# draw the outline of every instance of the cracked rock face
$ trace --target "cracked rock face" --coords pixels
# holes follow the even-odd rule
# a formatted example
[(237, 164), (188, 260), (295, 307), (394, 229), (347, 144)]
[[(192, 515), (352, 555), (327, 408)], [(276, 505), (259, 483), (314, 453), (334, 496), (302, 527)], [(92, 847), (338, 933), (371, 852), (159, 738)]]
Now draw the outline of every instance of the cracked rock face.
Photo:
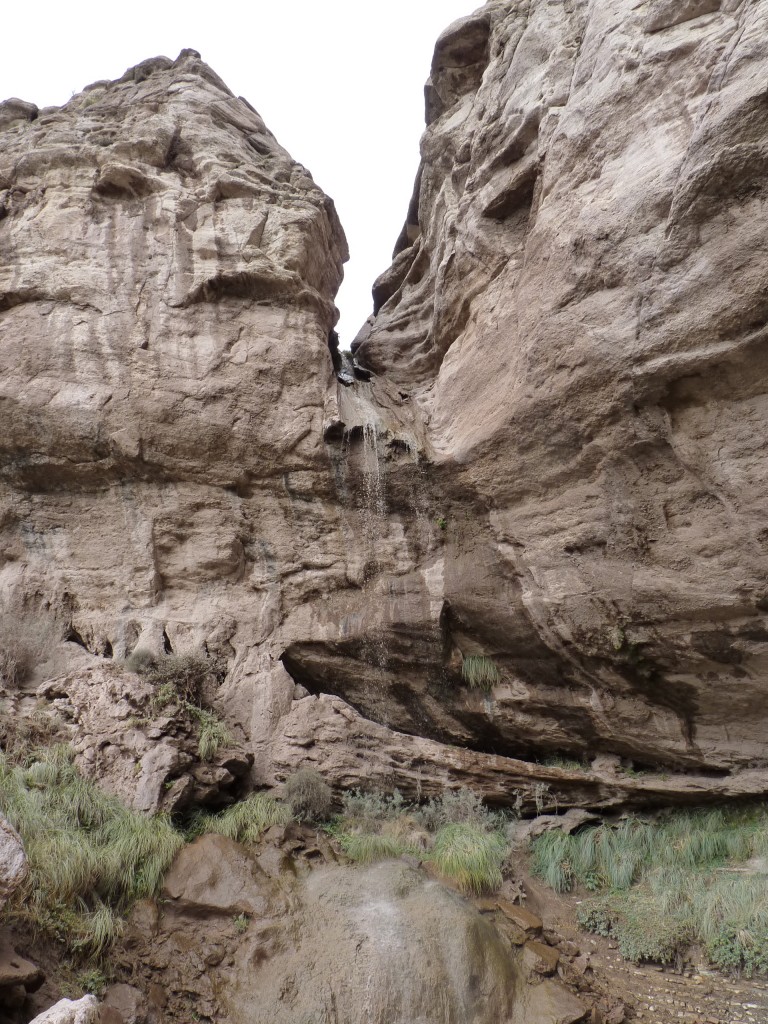
[[(67, 613), (70, 633), (97, 658), (121, 658), (133, 649), (209, 652), (228, 665), (214, 704), (254, 762), (251, 782), (273, 784), (305, 762), (339, 785), (401, 786), (409, 794), (467, 782), (495, 802), (652, 803), (764, 792), (768, 583), (762, 485), (765, 474), (765, 163), (768, 2), (493, 1), (440, 36), (426, 93), (427, 124), (416, 187), (392, 265), (374, 285), (374, 309), (346, 369), (333, 349), (334, 298), (347, 248), (331, 202), (279, 145), (250, 105), (234, 96), (193, 51), (145, 62), (115, 82), (96, 83), (58, 110), (11, 100), (0, 106), (0, 590), (41, 598)], [(96, 664), (62, 688), (75, 709), (82, 758), (126, 788), (137, 752), (120, 733), (101, 751), (88, 715), (87, 679), (108, 678), (116, 693), (129, 684)], [(178, 761), (146, 762), (155, 806), (183, 775)], [(471, 656), (492, 658), (499, 676), (486, 691), (466, 686), (461, 667)], [(620, 757), (670, 773), (649, 781), (621, 776)], [(586, 772), (536, 765), (556, 752), (592, 761)]]
[[(768, 557), (764, 519), (766, 391), (765, 193), (768, 123), (766, 96), (768, 3), (720, 1), (531, 3), (491, 3), (448, 29), (438, 42), (426, 93), (428, 118), (415, 194), (392, 266), (373, 287), (377, 313), (358, 336), (356, 357), (407, 396), (425, 425), (424, 447), (450, 480), (441, 514), (447, 518), (444, 593), (463, 643), (479, 639), (507, 670), (496, 708), (498, 731), (523, 744), (547, 726), (551, 741), (567, 749), (580, 740), (651, 762), (725, 769), (765, 764)], [(451, 513), (465, 514), (468, 493), (478, 520), (469, 526)]]

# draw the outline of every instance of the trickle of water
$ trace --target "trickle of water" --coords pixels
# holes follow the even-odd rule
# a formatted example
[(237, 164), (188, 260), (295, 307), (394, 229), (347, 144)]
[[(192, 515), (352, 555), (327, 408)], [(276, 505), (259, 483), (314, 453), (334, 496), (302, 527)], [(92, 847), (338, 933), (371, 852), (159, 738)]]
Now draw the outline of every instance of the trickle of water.
[(373, 549), (377, 542), (381, 540), (383, 522), (386, 515), (386, 504), (383, 475), (379, 449), (379, 434), (375, 422), (366, 422), (363, 428), (363, 512), (364, 533), (369, 546)]
[(244, 948), (242, 981), (223, 995), (232, 1024), (404, 1024), (498, 1024), (512, 1020), (519, 971), (506, 938), (471, 905), (401, 862), (388, 861), (366, 869), (330, 868), (315, 872), (301, 885), (293, 942), (278, 943), (272, 957), (254, 957), (252, 949)]

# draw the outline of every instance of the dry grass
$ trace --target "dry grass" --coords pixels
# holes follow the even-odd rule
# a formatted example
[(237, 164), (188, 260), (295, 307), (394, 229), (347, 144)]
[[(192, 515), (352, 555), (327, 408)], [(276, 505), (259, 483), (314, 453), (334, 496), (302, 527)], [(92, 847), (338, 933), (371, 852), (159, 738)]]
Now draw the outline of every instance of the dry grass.
[(300, 821), (311, 821), (320, 822), (328, 819), (332, 805), (332, 790), (319, 773), (309, 768), (302, 768), (286, 780), (284, 788), (284, 797), (294, 817)]
[(102, 954), (122, 931), (122, 916), (136, 899), (154, 895), (167, 868), (184, 841), (165, 815), (148, 818), (131, 811), (78, 774), (69, 749), (59, 744), (31, 758), (28, 764), (13, 764), (4, 754), (0, 759), (0, 810), (21, 834), (30, 864), (30, 876), (21, 899), (14, 901), (13, 912), (27, 920), (33, 927), (62, 941), (72, 951), (84, 951), (96, 955)]
[(653, 819), (628, 818), (614, 826), (603, 825), (569, 836), (559, 832), (548, 832), (533, 842), (533, 869), (557, 891), (568, 891), (579, 884), (596, 894), (582, 903), (580, 915), (584, 926), (601, 934), (614, 936), (626, 958), (670, 963), (682, 960), (691, 945), (702, 945), (714, 966), (749, 973), (768, 973), (768, 876), (742, 868), (745, 862), (768, 855), (768, 808), (761, 806), (672, 813)]
[(498, 667), (492, 659), (485, 656), (475, 655), (469, 655), (462, 660), (462, 679), (472, 688), (477, 688), (490, 691), (500, 680), (500, 673)]

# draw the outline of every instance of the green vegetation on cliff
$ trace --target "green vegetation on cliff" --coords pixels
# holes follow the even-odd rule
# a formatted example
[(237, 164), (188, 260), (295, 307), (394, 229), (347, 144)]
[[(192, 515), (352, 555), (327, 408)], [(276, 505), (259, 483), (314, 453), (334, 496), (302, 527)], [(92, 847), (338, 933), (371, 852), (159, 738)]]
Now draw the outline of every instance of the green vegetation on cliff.
[(22, 836), (30, 867), (29, 879), (10, 907), (10, 913), (26, 921), (35, 929), (59, 940), (71, 951), (98, 955), (105, 951), (122, 930), (122, 917), (135, 900), (156, 894), (164, 874), (184, 840), (164, 814), (149, 817), (133, 812), (80, 775), (66, 746), (57, 744), (15, 765), (5, 754), (0, 755), (0, 810)]
[(446, 793), (420, 806), (406, 804), (397, 790), (391, 795), (353, 791), (345, 796), (343, 812), (329, 829), (351, 859), (363, 863), (406, 855), (416, 857), (428, 864), (443, 878), (453, 882), (466, 894), (478, 895), (494, 891), (502, 885), (502, 868), (510, 848), (504, 831), (505, 819), (485, 808), (480, 799), (467, 788)]

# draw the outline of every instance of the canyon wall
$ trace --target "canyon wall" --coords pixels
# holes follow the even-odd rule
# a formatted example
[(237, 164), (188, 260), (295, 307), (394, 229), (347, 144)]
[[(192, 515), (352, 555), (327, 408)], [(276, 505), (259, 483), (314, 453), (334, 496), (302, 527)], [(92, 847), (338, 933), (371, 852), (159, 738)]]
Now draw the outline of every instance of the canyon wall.
[(424, 426), (423, 448), (445, 490), (439, 513), (447, 520), (442, 594), (462, 653), (480, 646), (506, 668), (494, 722), (510, 743), (610, 750), (652, 764), (726, 771), (765, 764), (767, 569), (762, 487), (766, 474), (766, 319), (765, 177), (768, 98), (765, 89), (768, 5), (762, 2), (491, 3), (447, 30), (438, 42), (426, 93), (427, 126), (414, 196), (391, 266), (374, 285), (376, 312), (353, 345), (359, 361), (399, 390)]
[[(272, 785), (303, 764), (315, 766), (339, 788), (366, 784), (423, 795), (468, 783), (494, 802), (527, 806), (653, 804), (765, 793), (768, 575), (763, 516), (766, 303), (764, 219), (768, 2), (493, 1), (440, 36), (426, 93), (427, 126), (413, 199), (390, 267), (374, 285), (374, 313), (355, 341), (355, 363), (336, 352), (334, 298), (347, 248), (331, 202), (277, 143), (253, 108), (233, 95), (194, 51), (146, 61), (115, 82), (95, 83), (62, 107), (42, 110), (16, 100), (0, 105), (0, 581), (4, 593), (54, 608), (68, 629), (45, 694), (65, 710), (82, 763), (130, 794), (132, 766), (157, 738), (141, 733), (121, 659), (136, 648), (216, 655), (227, 668), (214, 702), (252, 766), (250, 785)], [(153, 806), (173, 807), (180, 764), (172, 759), (147, 765)], [(499, 678), (487, 692), (466, 686), (461, 667), (471, 655), (493, 659)], [(101, 728), (93, 698), (114, 684), (117, 723)], [(540, 763), (562, 754), (591, 760), (587, 771)], [(10, 698), (21, 711), (35, 700), (31, 685)], [(621, 765), (658, 769), (659, 775), (628, 776)]]

